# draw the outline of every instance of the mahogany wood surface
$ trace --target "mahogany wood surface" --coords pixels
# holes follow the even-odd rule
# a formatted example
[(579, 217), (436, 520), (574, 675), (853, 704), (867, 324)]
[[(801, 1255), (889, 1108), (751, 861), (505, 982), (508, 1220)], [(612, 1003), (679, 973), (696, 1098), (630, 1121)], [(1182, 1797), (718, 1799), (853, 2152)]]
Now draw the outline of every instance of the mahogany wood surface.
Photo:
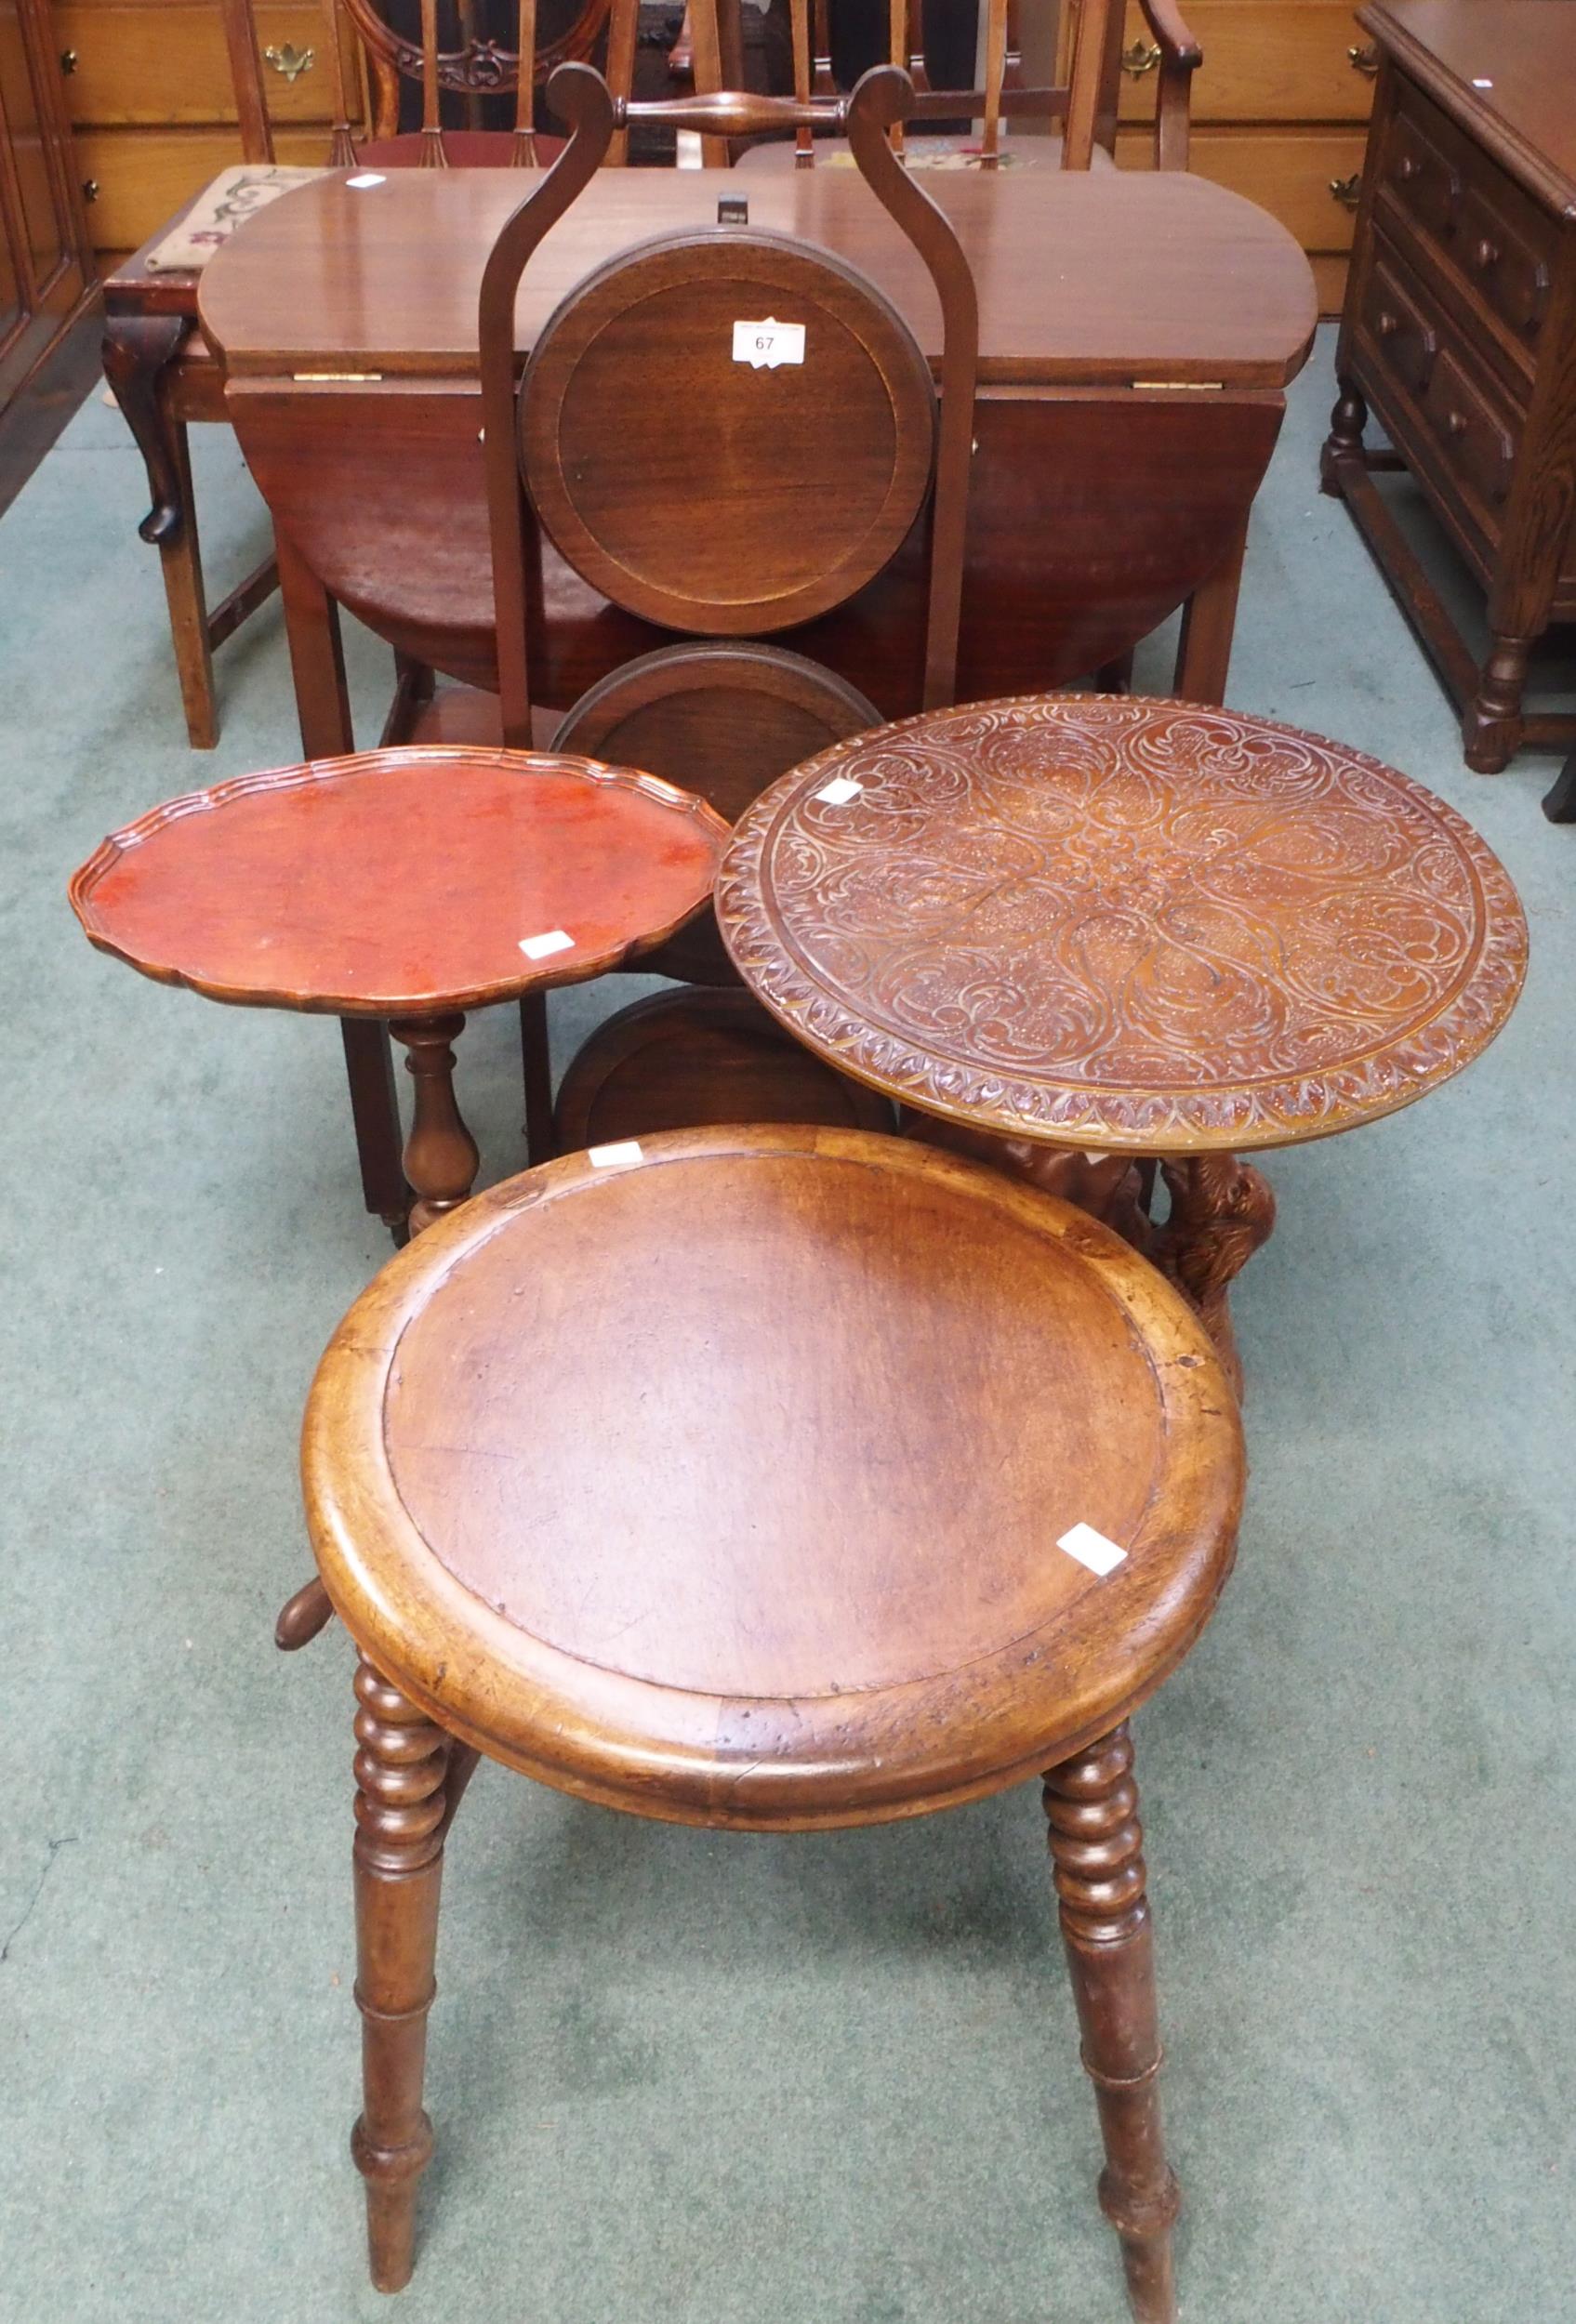
[[(1213, 379), (1239, 388), (1282, 389), (1305, 360), (1315, 316), (1311, 274), (1292, 238), (1260, 209), (1200, 179), (1114, 173), (935, 176), (925, 186), (955, 226), (979, 290), (982, 384), (1132, 384), (1133, 378)], [(392, 173), (382, 186), (356, 192), (336, 173), (270, 206), (208, 264), (198, 294), (205, 328), (224, 359), (228, 379), (359, 369), (392, 377), (475, 380), (477, 301), (483, 263), (523, 191), (517, 171)], [(605, 172), (593, 178), (522, 283), (516, 326), (523, 353), (558, 303), (611, 254), (655, 235), (714, 221), (719, 180), (704, 172)], [(853, 172), (801, 172), (748, 186), (750, 225), (828, 248), (872, 278), (934, 358), (938, 313), (920, 262)]]
[[(1366, 756), (1265, 720), (1139, 698), (1068, 696), (976, 706), (930, 715), (836, 746), (776, 783), (740, 820), (718, 874), (718, 925), (746, 984), (809, 1046), (908, 1104), (1011, 1136), (1126, 1153), (1202, 1152), (1277, 1146), (1349, 1129), (1411, 1103), (1476, 1058), (1509, 1016), (1526, 971), (1526, 925), (1510, 878), (1475, 829), (1426, 789)], [(840, 779), (861, 787), (838, 804), (819, 796)]]
[[(314, 1383), (302, 1437), (309, 1524), (328, 1594), (364, 1653), (444, 1726), (544, 1781), (651, 1816), (746, 1828), (807, 1828), (916, 1814), (1002, 1786), (1096, 1737), (1159, 1682), (1201, 1628), (1228, 1569), (1242, 1475), (1236, 1406), (1197, 1319), (1130, 1247), (1079, 1211), (915, 1142), (827, 1129), (682, 1131), (651, 1141), (628, 1168), (574, 1155), (481, 1195), (387, 1267), (345, 1319)], [(1054, 1544), (1083, 1521), (1128, 1552), (1103, 1580)], [(588, 1459), (585, 1427), (618, 1381), (616, 1414)]]
[[(583, 981), (664, 937), (701, 906), (726, 826), (704, 803), (653, 777), (584, 759), (430, 747), (377, 752), (244, 777), (166, 804), (104, 842), (71, 881), (70, 897), (89, 940), (151, 976), (232, 1002), (384, 1018), (424, 1017), (510, 998), (535, 986)], [(574, 941), (534, 959), (521, 943), (555, 931)]]
[[(1288, 235), (1252, 206), (1190, 178), (1005, 174), (927, 181), (956, 227), (979, 291), (981, 329), (957, 689), (980, 698), (1067, 680), (1122, 653), (1221, 571), (1235, 574), (1243, 524), (1280, 426), (1283, 385), (1304, 362), (1316, 311), (1310, 273)], [(476, 349), (476, 293), (484, 258), (520, 191), (519, 172), (426, 172), (357, 196), (331, 178), (277, 204), (208, 269), (202, 297), (229, 363), (228, 404), (273, 517), (337, 597), (398, 647), (469, 684), (497, 689)], [(547, 240), (521, 287), (519, 344), (526, 348), (558, 299), (618, 245), (711, 219), (718, 179), (704, 173), (602, 172)], [(852, 172), (793, 172), (748, 189), (749, 223), (825, 243), (872, 278), (935, 363), (939, 315), (918, 258)], [(921, 706), (924, 541), (918, 535), (852, 604), (788, 639), (895, 717)], [(614, 667), (665, 642), (663, 633), (610, 606), (548, 547), (542, 562), (547, 630), (532, 678), (533, 698), (563, 710)], [(1219, 648), (1178, 672), (1188, 695), (1220, 685)]]
[(563, 1076), (555, 1114), (559, 1151), (570, 1151), (682, 1128), (778, 1121), (892, 1131), (894, 1109), (879, 1092), (832, 1068), (788, 1035), (750, 996), (741, 990), (681, 988), (648, 996), (603, 1022), (578, 1050)]
[[(908, 535), (929, 486), (935, 438), (935, 394), (922, 352), (897, 314), (842, 261), (752, 231), (712, 231), (671, 237), (642, 256), (613, 260), (572, 293), (532, 357), (520, 399), (523, 464), (536, 513), (562, 554), (595, 590), (637, 614), (676, 630), (746, 636), (809, 620), (841, 603), (882, 569)], [(732, 351), (735, 319), (767, 316), (804, 329), (804, 361), (764, 370), (735, 360)], [(639, 417), (664, 390), (703, 418), (711, 456), (704, 511), (696, 509), (687, 428), (642, 429)]]

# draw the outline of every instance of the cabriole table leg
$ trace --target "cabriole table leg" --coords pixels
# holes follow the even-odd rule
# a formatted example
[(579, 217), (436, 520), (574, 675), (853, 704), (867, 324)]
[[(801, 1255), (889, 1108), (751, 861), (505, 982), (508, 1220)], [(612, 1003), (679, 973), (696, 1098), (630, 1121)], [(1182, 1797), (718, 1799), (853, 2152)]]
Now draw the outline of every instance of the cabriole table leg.
[(1147, 1211), (1145, 1158), (1127, 1154), (1099, 1154), (1009, 1137), (905, 1110), (901, 1124), (907, 1134), (976, 1158), (1089, 1211), (1152, 1260), (1198, 1311), (1239, 1396), (1243, 1388), (1242, 1368), (1229, 1307), (1228, 1287), (1272, 1231), (1275, 1216), (1274, 1193), (1261, 1172), (1228, 1153), (1158, 1159), (1171, 1196), (1170, 1215), (1162, 1225), (1154, 1225)]
[(1273, 1231), (1276, 1208), (1273, 1191), (1262, 1173), (1227, 1152), (1161, 1160), (1160, 1169), (1171, 1196), (1171, 1213), (1164, 1226), (1155, 1232), (1148, 1255), (1197, 1309), (1239, 1395), (1242, 1388), (1242, 1369), (1228, 1302), (1229, 1285)]
[(428, 1019), (395, 1021), (389, 1030), (407, 1051), (406, 1064), (415, 1083), (414, 1118), (404, 1154), (404, 1171), (416, 1196), (410, 1214), (410, 1233), (417, 1234), (468, 1199), (480, 1166), (480, 1154), (458, 1109), (453, 1087), (454, 1044), (464, 1028), (465, 1017), (457, 1012)]

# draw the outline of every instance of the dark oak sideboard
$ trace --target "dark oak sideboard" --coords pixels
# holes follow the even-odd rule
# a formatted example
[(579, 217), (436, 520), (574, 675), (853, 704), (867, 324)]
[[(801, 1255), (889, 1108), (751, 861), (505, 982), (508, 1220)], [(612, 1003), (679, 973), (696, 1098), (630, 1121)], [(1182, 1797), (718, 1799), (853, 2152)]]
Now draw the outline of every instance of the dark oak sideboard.
[[(1344, 499), (1461, 712), (1464, 759), (1477, 772), (1498, 772), (1524, 743), (1563, 748), (1576, 742), (1576, 715), (1523, 713), (1529, 652), (1550, 624), (1576, 620), (1576, 0), (1375, 0), (1358, 15), (1382, 58), (1355, 251), (1337, 356), (1340, 393), (1321, 460), (1324, 489)], [(1490, 651), (1478, 662), (1371, 478), (1386, 466), (1407, 469), (1487, 594)], [(1367, 448), (1362, 436), (1371, 411), (1394, 449)]]

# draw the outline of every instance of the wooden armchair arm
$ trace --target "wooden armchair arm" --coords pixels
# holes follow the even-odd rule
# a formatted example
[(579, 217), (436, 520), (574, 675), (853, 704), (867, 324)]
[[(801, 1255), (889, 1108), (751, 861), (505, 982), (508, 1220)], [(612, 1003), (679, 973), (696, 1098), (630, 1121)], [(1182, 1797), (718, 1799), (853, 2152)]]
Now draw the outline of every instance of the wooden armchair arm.
[(1163, 60), (1173, 61), (1185, 73), (1192, 73), (1202, 61), (1202, 50), (1185, 21), (1174, 0), (1140, 0), (1142, 10), (1155, 40), (1161, 49)]
[(1157, 168), (1186, 170), (1188, 161), (1191, 75), (1202, 61), (1202, 50), (1185, 23), (1175, 0), (1139, 0), (1143, 12), (1160, 54), (1156, 122), (1155, 159)]

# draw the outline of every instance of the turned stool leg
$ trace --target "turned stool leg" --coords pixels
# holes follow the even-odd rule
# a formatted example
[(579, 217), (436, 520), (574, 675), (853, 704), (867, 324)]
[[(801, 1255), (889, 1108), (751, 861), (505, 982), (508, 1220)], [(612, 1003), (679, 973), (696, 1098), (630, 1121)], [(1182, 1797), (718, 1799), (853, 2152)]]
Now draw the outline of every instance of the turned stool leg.
[(414, 1116), (404, 1154), (404, 1169), (416, 1196), (410, 1214), (410, 1233), (417, 1234), (469, 1198), (480, 1164), (479, 1152), (458, 1110), (453, 1088), (454, 1043), (464, 1028), (465, 1016), (456, 1013), (422, 1020), (405, 1020), (391, 1023), (390, 1031), (407, 1051), (406, 1064), (415, 1083)]
[(365, 2181), (370, 2269), (374, 2287), (390, 2292), (401, 2289), (412, 2275), (417, 2185), (432, 2153), (432, 2131), (421, 2104), (428, 2013), (435, 1991), (433, 1974), (444, 1841), (447, 1826), (449, 1738), (364, 1659), (356, 1673), (356, 1778), (354, 1864), (358, 1955), (356, 2000), (363, 2017), (364, 2108), (351, 2134), (351, 2154)]
[(1120, 2238), (1130, 2304), (1138, 2324), (1172, 2324), (1177, 2313), (1171, 2232), (1181, 2203), (1177, 2183), (1166, 2161), (1158, 2083), (1160, 2062), (1151, 1936), (1131, 1737), (1125, 1722), (1103, 1740), (1047, 1773), (1043, 1791), (1062, 1933), (1080, 2025), (1082, 2064), (1094, 2084), (1106, 2161), (1099, 2185), (1100, 2206)]

